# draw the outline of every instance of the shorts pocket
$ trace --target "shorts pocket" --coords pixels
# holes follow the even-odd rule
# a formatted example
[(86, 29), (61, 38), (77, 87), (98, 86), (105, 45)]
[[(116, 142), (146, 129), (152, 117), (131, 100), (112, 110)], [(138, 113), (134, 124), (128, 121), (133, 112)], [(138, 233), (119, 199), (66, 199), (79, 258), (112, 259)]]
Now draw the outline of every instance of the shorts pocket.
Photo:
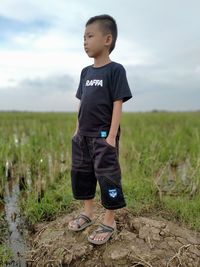
[(100, 175), (107, 173), (119, 173), (120, 171), (120, 169), (118, 157), (118, 153), (117, 147), (113, 147), (112, 145), (108, 144), (104, 138), (98, 138), (96, 139), (95, 156), (95, 166), (94, 164), (96, 174), (102, 174)]
[(78, 135), (77, 134), (72, 137), (72, 168), (76, 168), (81, 166), (83, 161), (83, 150), (81, 145), (81, 141)]
[(107, 142), (105, 138), (101, 138), (105, 144), (106, 145), (112, 149), (116, 150), (117, 147), (115, 145), (115, 147), (111, 145)]

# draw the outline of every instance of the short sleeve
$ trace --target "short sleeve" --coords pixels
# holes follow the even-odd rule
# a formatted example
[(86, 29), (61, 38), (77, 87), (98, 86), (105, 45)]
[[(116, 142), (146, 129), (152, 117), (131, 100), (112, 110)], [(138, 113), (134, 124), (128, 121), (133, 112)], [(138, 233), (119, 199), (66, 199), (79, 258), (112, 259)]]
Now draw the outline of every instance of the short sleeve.
[(76, 94), (76, 99), (77, 97), (80, 101), (82, 94), (82, 77), (83, 69), (80, 76), (80, 79), (79, 84)]
[(119, 64), (115, 70), (114, 70), (112, 82), (112, 96), (113, 102), (117, 100), (123, 100), (123, 102), (125, 102), (131, 98), (132, 98), (132, 94), (127, 80), (126, 73), (126, 72), (123, 66)]
[(81, 71), (81, 72), (79, 85), (76, 93), (76, 97), (80, 100), (81, 100), (82, 94), (83, 79), (85, 76), (87, 71), (87, 67), (85, 68)]

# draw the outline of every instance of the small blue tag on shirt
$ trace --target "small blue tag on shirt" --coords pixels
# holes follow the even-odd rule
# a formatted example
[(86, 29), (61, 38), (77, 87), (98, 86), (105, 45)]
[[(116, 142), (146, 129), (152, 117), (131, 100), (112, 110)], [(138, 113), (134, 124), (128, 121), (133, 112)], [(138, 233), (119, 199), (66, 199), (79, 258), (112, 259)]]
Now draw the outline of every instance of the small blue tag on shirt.
[(107, 137), (107, 132), (105, 131), (101, 131), (100, 133), (102, 138)]

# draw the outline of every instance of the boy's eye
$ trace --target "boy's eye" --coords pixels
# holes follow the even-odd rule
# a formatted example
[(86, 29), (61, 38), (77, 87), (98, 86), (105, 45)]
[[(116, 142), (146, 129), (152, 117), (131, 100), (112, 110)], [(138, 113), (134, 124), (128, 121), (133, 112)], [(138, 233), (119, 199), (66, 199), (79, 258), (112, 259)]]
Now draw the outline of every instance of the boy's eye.
[(85, 36), (84, 37), (84, 41), (86, 41), (86, 39), (89, 39), (95, 36), (93, 34), (89, 34)]

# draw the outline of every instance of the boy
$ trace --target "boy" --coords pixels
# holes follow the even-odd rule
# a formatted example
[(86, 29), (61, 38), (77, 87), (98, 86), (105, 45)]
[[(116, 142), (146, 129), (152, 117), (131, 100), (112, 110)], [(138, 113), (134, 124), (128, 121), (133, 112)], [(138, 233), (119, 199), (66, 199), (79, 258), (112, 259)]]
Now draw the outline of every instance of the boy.
[(80, 83), (76, 95), (80, 102), (76, 132), (72, 139), (72, 166), (71, 173), (73, 194), (75, 199), (83, 200), (84, 204), (84, 212), (80, 214), (77, 218), (69, 222), (69, 229), (73, 231), (79, 231), (84, 229), (93, 223), (93, 200), (95, 196), (96, 185), (98, 181), (100, 187), (102, 204), (106, 210), (103, 222), (88, 238), (89, 242), (100, 245), (106, 243), (116, 230), (115, 214), (115, 210), (126, 206), (121, 185), (121, 173), (118, 158), (118, 150), (120, 131), (119, 125), (122, 108), (122, 103), (128, 100), (132, 97), (128, 84), (125, 71), (122, 65), (111, 61), (109, 55), (114, 49), (117, 36), (117, 26), (115, 21), (110, 15), (101, 15), (90, 18), (86, 24), (84, 39), (84, 47), (85, 51), (89, 57), (94, 58), (94, 64), (83, 69), (81, 73)]

